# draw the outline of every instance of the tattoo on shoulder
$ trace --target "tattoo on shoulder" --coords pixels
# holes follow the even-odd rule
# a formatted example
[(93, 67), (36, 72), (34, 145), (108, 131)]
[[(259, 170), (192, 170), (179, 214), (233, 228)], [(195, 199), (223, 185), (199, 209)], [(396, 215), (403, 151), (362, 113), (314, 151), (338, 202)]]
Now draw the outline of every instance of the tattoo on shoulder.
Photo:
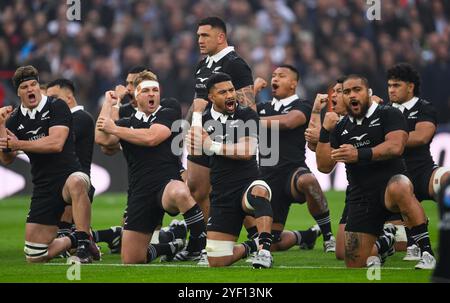
[(236, 91), (237, 97), (240, 104), (245, 106), (250, 107), (254, 105), (256, 101), (255, 102), (255, 97), (253, 89), (253, 85), (249, 85), (249, 86), (244, 87)]
[(345, 243), (345, 258), (352, 261), (356, 261), (360, 256), (359, 251), (360, 246), (360, 242), (359, 235), (356, 233), (350, 232), (346, 232)]

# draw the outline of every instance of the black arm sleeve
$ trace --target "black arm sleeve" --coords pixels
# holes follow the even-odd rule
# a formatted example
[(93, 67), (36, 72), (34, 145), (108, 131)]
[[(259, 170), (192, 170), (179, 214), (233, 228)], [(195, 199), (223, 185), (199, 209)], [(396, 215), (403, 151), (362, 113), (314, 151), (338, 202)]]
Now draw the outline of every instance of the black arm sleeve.
[(66, 103), (62, 100), (61, 99), (57, 99), (53, 101), (50, 108), (51, 112), (51, 118), (49, 122), (49, 128), (55, 126), (65, 126), (70, 128), (72, 125), (72, 114), (69, 108)]
[(407, 126), (406, 121), (401, 111), (396, 108), (389, 106), (385, 106), (382, 110), (382, 124), (384, 128), (384, 134), (386, 135), (391, 132), (393, 131), (402, 130), (406, 132), (407, 132)]
[(253, 84), (253, 79), (252, 72), (250, 68), (244, 60), (240, 58), (237, 58), (226, 65), (228, 66), (224, 67), (224, 72), (230, 75), (232, 79), (233, 84), (236, 90), (238, 90), (242, 88)]

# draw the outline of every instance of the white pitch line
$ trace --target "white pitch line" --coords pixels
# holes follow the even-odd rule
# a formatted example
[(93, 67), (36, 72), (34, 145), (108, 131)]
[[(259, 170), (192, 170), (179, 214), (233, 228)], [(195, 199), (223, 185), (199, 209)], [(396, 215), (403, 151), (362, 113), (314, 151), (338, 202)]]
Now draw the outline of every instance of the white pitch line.
[[(174, 265), (176, 264), (132, 264), (126, 265), (115, 263), (93, 263), (89, 264), (82, 264), (82, 266), (92, 266), (127, 267), (162, 267), (185, 268), (208, 268), (203, 266), (184, 264)], [(284, 266), (274, 266), (273, 269), (335, 269), (348, 270), (344, 267), (310, 266)], [(381, 269), (392, 270), (405, 270), (416, 271), (412, 268), (389, 267), (381, 267)], [(52, 266), (69, 266), (73, 264), (59, 263), (47, 263), (43, 265)], [(251, 266), (246, 266), (234, 265), (227, 268), (251, 268)], [(358, 270), (367, 270), (367, 268), (355, 268)]]

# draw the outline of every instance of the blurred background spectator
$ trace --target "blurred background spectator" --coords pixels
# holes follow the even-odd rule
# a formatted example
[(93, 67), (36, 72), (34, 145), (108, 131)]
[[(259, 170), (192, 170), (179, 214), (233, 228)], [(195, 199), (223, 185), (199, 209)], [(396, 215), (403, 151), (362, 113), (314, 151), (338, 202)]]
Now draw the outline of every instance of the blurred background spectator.
[[(193, 70), (200, 59), (196, 42), (197, 21), (207, 16), (216, 15), (225, 19), (229, 28), (229, 42), (252, 67), (254, 75), (269, 79), (274, 66), (283, 63), (293, 64), (299, 69), (301, 76), (299, 95), (312, 100), (317, 92), (323, 92), (338, 76), (349, 73), (361, 73), (368, 78), (375, 93), (386, 100), (387, 94), (385, 71), (396, 62), (407, 61), (420, 70), (422, 77), (422, 96), (435, 104), (439, 114), (439, 123), (450, 123), (450, 60), (449, 52), (450, 34), (450, 0), (381, 0), (381, 21), (369, 21), (366, 16), (367, 6), (364, 0), (138, 0), (131, 1), (113, 0), (81, 0), (81, 21), (69, 21), (66, 15), (68, 7), (65, 0), (0, 0), (0, 105), (15, 103), (17, 99), (9, 81), (16, 67), (26, 64), (33, 64), (39, 69), (42, 83), (63, 76), (71, 79), (77, 83), (79, 99), (93, 114), (97, 113), (104, 91), (124, 82), (128, 68), (143, 63), (156, 72), (161, 82), (163, 97), (174, 97), (182, 102), (185, 112), (193, 97)], [(271, 98), (269, 88), (260, 93), (258, 101), (263, 102)]]

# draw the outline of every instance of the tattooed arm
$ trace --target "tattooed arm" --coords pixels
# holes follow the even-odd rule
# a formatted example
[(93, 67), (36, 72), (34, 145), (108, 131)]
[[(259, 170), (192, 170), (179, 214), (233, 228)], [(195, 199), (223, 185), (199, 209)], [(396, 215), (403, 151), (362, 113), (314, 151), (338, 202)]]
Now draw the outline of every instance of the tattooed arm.
[(256, 111), (256, 104), (254, 90), (253, 85), (249, 85), (247, 86), (242, 88), (236, 91), (238, 100), (241, 105), (249, 107)]

